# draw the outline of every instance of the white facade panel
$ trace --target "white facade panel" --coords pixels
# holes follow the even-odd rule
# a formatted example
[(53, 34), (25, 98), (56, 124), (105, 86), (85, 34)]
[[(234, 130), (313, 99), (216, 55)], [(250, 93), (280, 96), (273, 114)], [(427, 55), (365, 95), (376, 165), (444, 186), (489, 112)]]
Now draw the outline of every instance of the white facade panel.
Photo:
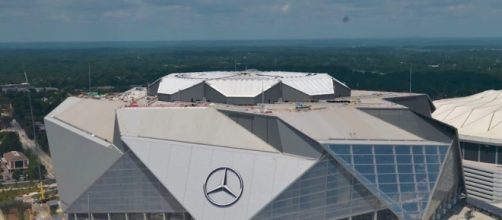
[(276, 79), (256, 80), (248, 80), (244, 79), (240, 80), (227, 80), (223, 79), (221, 80), (216, 80), (208, 81), (207, 84), (222, 94), (227, 97), (255, 97), (265, 91), (269, 89), (280, 81)]
[(204, 199), (200, 199), (200, 194), (203, 193), (203, 186), (204, 180), (201, 180), (200, 177), (206, 175), (211, 172), (210, 167), (212, 167), (211, 163), (212, 159), (213, 151), (209, 149), (200, 149), (192, 151), (191, 160), (191, 166), (196, 167), (207, 167), (207, 169), (191, 169), (187, 179), (187, 189), (195, 189), (193, 190), (186, 190), (185, 195), (183, 199), (186, 204), (190, 204), (192, 210), (197, 213), (204, 213), (205, 204), (208, 202)]
[(47, 134), (58, 183), (58, 188), (64, 208), (72, 204), (80, 195), (83, 192), (111, 166), (122, 154), (116, 147), (100, 139), (78, 129), (61, 122), (54, 118), (46, 117), (45, 122), (47, 129)]
[(153, 167), (149, 166), (151, 160), (148, 156), (148, 166), (152, 170), (160, 170), (157, 172), (163, 172), (167, 171), (166, 176), (160, 180), (163, 183), (168, 183), (169, 187), (166, 188), (172, 193), (175, 198), (183, 199), (187, 190), (188, 176), (190, 172), (191, 158), (192, 148), (190, 147), (179, 146), (174, 144), (170, 144), (166, 146), (152, 143), (151, 151), (155, 154), (159, 148), (163, 148), (168, 147), (172, 148), (171, 150), (171, 154), (165, 156), (169, 156), (170, 160), (167, 167)]

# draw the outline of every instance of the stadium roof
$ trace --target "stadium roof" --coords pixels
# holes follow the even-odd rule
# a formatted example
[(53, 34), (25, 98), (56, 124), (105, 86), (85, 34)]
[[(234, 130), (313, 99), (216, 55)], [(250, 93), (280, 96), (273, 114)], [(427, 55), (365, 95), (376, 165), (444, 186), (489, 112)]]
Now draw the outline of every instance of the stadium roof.
[(310, 73), (288, 72), (281, 72), (277, 71), (265, 72), (254, 70), (248, 70), (244, 71), (222, 71), (202, 72), (176, 73), (170, 74), (162, 78), (159, 85), (158, 93), (171, 95), (201, 83), (204, 82), (211, 87), (226, 97), (254, 97), (267, 90), (280, 82), (306, 94), (312, 96), (319, 95), (334, 94), (334, 90), (333, 81), (346, 86), (346, 85), (338, 81), (325, 73)]
[(446, 99), (434, 101), (436, 107), (436, 111), (432, 115), (434, 118), (449, 124), (457, 128), (462, 138), (467, 138), (471, 137), (475, 138), (492, 139), (502, 140), (502, 90), (488, 90), (483, 92), (466, 97)]

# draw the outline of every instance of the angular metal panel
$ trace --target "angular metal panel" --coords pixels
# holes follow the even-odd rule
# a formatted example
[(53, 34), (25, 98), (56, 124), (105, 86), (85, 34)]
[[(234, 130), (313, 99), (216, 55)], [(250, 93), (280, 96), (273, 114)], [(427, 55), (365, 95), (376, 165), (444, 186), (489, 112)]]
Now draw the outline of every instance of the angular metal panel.
[[(267, 203), (278, 194), (316, 162), (316, 160), (284, 155), (277, 153), (272, 153), (188, 143), (123, 136), (122, 138), (127, 145), (145, 165), (186, 209), (195, 219), (247, 219), (254, 215)], [(209, 202), (204, 195), (203, 185), (210, 172), (221, 167), (229, 167), (239, 173), (242, 178), (244, 186), (242, 195), (236, 203), (226, 208), (217, 207)]]
[(65, 212), (84, 213), (88, 212), (97, 213), (116, 213), (123, 212), (127, 213), (134, 212), (146, 212), (161, 213), (172, 212), (174, 213), (185, 212), (184, 209), (145, 166), (141, 162), (133, 153), (129, 151), (120, 158), (73, 203)]
[(57, 120), (46, 116), (45, 122), (49, 144), (58, 183), (58, 187), (62, 202), (64, 207), (72, 203), (100, 176), (119, 158), (122, 154), (116, 147), (100, 139)]

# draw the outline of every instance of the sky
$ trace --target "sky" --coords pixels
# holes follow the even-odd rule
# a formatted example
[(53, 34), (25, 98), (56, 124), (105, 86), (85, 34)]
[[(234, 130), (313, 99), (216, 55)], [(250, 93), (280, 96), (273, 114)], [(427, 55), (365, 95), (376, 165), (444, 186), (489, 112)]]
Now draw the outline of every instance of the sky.
[(450, 37), (502, 37), (502, 0), (496, 0), (0, 0), (0, 42), (88, 41), (150, 41), (179, 40), (250, 40), (273, 39), (405, 38)]

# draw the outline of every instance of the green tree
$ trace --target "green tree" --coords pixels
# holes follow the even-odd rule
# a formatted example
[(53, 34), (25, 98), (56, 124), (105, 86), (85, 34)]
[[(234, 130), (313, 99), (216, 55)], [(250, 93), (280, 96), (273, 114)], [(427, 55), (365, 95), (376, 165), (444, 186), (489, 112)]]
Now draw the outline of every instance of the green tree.
[(17, 180), (16, 181), (16, 182), (20, 180), (21, 175), (23, 174), (22, 171), (18, 170), (17, 171), (16, 169), (12, 175), (13, 179)]
[[(30, 157), (30, 163), (28, 167), (28, 171), (27, 172), (29, 181), (30, 180), (35, 180), (44, 179), (47, 173), (47, 171), (44, 165), (41, 164), (39, 159), (35, 157)], [(39, 176), (39, 172), (41, 175), (41, 177)], [(40, 167), (40, 172), (39, 171), (39, 165)]]
[(18, 134), (15, 132), (9, 132), (5, 134), (0, 145), (0, 153), (2, 153), (2, 154), (9, 151), (23, 151), (21, 142), (20, 142)]

